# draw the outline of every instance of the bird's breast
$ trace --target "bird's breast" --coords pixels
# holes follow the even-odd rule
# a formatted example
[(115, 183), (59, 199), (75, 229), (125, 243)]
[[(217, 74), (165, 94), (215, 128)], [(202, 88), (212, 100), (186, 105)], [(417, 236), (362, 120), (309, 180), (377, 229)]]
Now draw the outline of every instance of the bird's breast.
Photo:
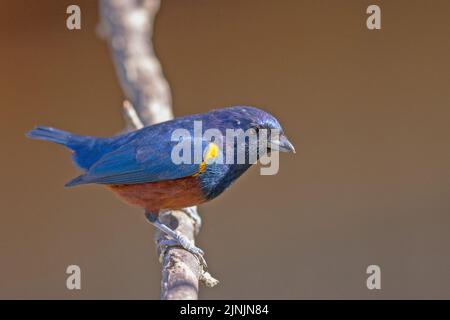
[(108, 186), (114, 193), (127, 202), (153, 212), (163, 209), (179, 209), (196, 205), (207, 201), (200, 187), (199, 180), (195, 177), (185, 177), (185, 178), (130, 185), (110, 185)]

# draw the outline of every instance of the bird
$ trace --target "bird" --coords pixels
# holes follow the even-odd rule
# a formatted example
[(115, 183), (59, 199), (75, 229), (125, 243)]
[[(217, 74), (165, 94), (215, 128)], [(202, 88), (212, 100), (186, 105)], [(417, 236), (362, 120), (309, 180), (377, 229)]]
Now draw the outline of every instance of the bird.
[[(30, 138), (50, 141), (64, 146), (72, 151), (72, 160), (84, 173), (66, 183), (65, 187), (71, 187), (88, 184), (97, 184), (105, 186), (127, 203), (144, 209), (145, 216), (150, 223), (169, 236), (173, 245), (178, 245), (194, 254), (203, 256), (204, 252), (182, 234), (174, 231), (160, 221), (159, 214), (165, 211), (192, 207), (216, 198), (255, 163), (249, 157), (256, 152), (256, 160), (273, 152), (296, 152), (293, 144), (289, 141), (277, 119), (269, 113), (259, 108), (248, 106), (233, 106), (212, 110), (208, 112), (178, 117), (174, 119), (144, 127), (138, 130), (107, 137), (83, 136), (50, 127), (37, 126), (25, 135)], [(242, 139), (227, 139), (228, 130), (250, 133)], [(197, 154), (190, 152), (191, 145), (200, 150)], [(263, 131), (267, 135), (265, 144), (261, 144)], [(175, 159), (177, 147), (178, 153), (185, 161)], [(202, 133), (196, 132), (196, 125), (201, 125)], [(205, 134), (208, 130), (216, 134), (209, 137)], [(241, 154), (245, 156), (243, 162), (238, 159)], [(182, 146), (189, 147), (183, 150)]]

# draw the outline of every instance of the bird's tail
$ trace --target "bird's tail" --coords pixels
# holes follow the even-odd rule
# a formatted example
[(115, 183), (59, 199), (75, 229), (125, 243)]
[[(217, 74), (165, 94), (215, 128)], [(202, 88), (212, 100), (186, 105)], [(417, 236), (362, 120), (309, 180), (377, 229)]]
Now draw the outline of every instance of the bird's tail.
[(108, 150), (107, 148), (96, 148), (98, 145), (103, 143), (103, 139), (87, 136), (76, 135), (69, 132), (53, 128), (42, 126), (38, 126), (26, 134), (27, 137), (37, 139), (53, 142), (64, 146), (72, 150), (73, 152), (72, 158), (79, 167), (86, 170), (103, 155), (103, 151)]
[(30, 138), (44, 140), (54, 142), (66, 146), (70, 148), (74, 141), (73, 140), (76, 136), (66, 131), (61, 130), (49, 127), (42, 126), (38, 126), (31, 130), (25, 135)]

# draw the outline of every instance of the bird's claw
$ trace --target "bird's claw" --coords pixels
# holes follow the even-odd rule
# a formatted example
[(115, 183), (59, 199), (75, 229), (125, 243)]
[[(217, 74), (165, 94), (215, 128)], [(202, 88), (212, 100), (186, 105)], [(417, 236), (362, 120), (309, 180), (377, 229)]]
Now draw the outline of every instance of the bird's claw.
[(181, 246), (188, 251), (194, 254), (195, 255), (199, 255), (203, 256), (204, 255), (204, 251), (201, 249), (197, 247), (184, 235), (178, 232), (175, 234), (177, 235), (175, 240), (178, 241)]
[(206, 261), (203, 256), (205, 252), (201, 249), (192, 244), (192, 242), (184, 235), (178, 232), (176, 234), (176, 238), (174, 239), (161, 239), (158, 244), (166, 247), (170, 247), (179, 246), (191, 253), (197, 258), (202, 266), (203, 270), (206, 271), (207, 269), (207, 265)]
[(203, 273), (206, 273), (207, 267), (206, 261), (203, 256), (204, 255), (204, 251), (194, 245), (188, 237), (179, 232), (175, 231), (171, 229), (166, 225), (160, 222), (158, 216), (150, 212), (146, 212), (145, 216), (149, 222), (166, 235), (158, 239), (158, 244), (162, 250), (160, 250), (160, 261), (165, 254), (167, 247), (179, 246), (183, 248), (194, 255), (198, 260), (203, 270)]

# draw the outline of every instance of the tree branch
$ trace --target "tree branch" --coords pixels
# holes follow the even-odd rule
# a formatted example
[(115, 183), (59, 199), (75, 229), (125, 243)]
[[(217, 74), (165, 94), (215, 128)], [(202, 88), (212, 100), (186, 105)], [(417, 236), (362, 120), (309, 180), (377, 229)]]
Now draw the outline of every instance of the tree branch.
[[(133, 130), (173, 118), (169, 85), (163, 75), (161, 66), (155, 54), (151, 40), (154, 20), (160, 5), (160, 0), (99, 0), (100, 14), (100, 23), (98, 27), (98, 34), (108, 42), (120, 84), (127, 98), (123, 105), (124, 117), (127, 124), (127, 130)], [(161, 299), (198, 299), (198, 287), (199, 281), (204, 283), (208, 286), (214, 286), (219, 282), (211, 277), (203, 268), (196, 257), (186, 250), (174, 247), (165, 248), (158, 245), (166, 236), (157, 230), (155, 237), (162, 266)], [(173, 229), (184, 234), (192, 241), (201, 224), (191, 215), (187, 214), (193, 209), (187, 210), (167, 212), (160, 216), (161, 221)]]

